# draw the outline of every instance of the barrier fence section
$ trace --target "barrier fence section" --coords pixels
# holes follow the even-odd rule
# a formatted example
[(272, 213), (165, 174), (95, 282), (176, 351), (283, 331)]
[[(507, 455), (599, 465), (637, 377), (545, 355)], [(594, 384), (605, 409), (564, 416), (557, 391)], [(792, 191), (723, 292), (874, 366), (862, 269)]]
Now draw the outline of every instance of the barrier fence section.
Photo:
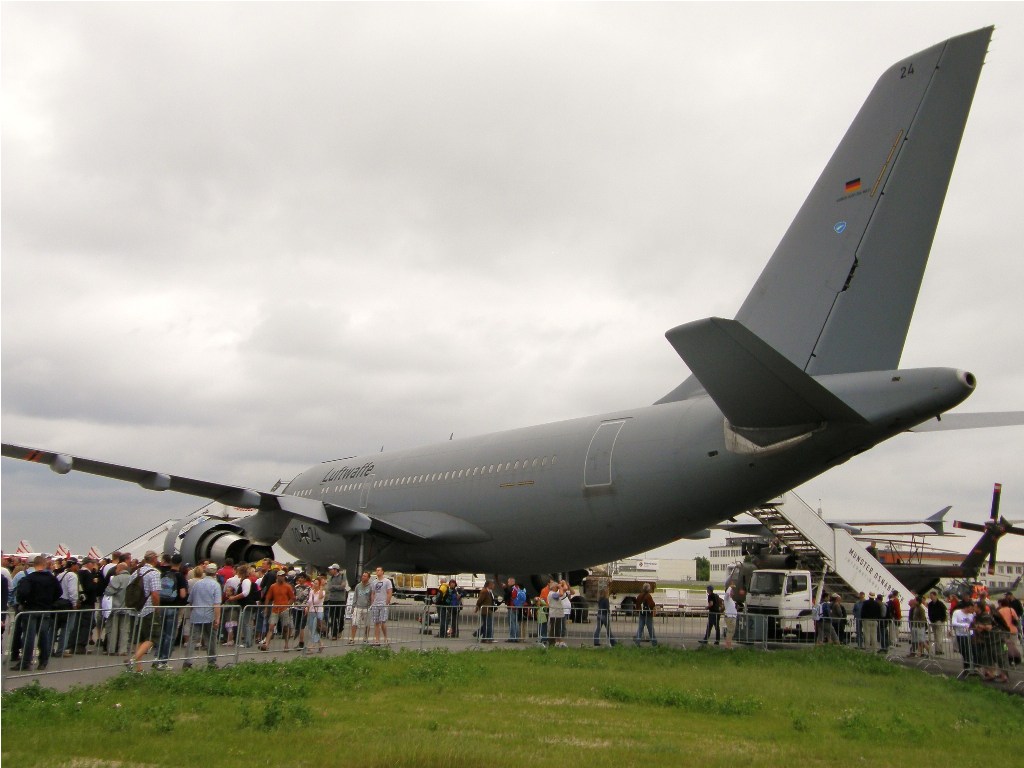
[(765, 617), (753, 616), (726, 621), (725, 617), (714, 615), (697, 616), (677, 614), (651, 614), (613, 609), (606, 619), (593, 609), (573, 607), (564, 618), (551, 618), (546, 610), (533, 607), (510, 609), (504, 606), (478, 612), (473, 605), (459, 609), (439, 608), (427, 609), (423, 631), (436, 637), (438, 643), (453, 637), (465, 637), (468, 632), (477, 645), (497, 643), (560, 645), (605, 646), (624, 644), (656, 646), (660, 644), (685, 648), (706, 642), (713, 644), (730, 642), (766, 647)]
[(808, 615), (772, 616), (741, 612), (734, 618), (714, 613), (698, 616), (642, 613), (612, 610), (606, 618), (593, 609), (573, 607), (562, 620), (534, 607), (510, 610), (504, 606), (478, 612), (473, 605), (453, 608), (404, 601), (379, 610), (327, 605), (322, 612), (295, 605), (278, 611), (263, 605), (222, 608), (219, 623), (189, 606), (159, 607), (145, 615), (131, 610), (23, 611), (8, 619), (3, 644), (9, 678), (125, 666), (142, 644), (146, 645), (138, 661), (141, 668), (159, 671), (197, 666), (234, 664), (252, 658), (278, 658), (282, 653), (335, 654), (367, 646), (422, 649), (445, 647), (479, 649), (496, 643), (590, 646), (628, 645), (697, 648), (705, 644), (769, 650), (795, 644), (836, 643), (916, 664), (927, 669), (942, 662), (961, 662), (960, 676), (975, 675), (988, 679), (1020, 678), (1021, 636), (996, 629), (979, 628), (960, 634), (949, 624), (913, 624), (907, 620), (858, 620), (851, 616), (814, 622)]

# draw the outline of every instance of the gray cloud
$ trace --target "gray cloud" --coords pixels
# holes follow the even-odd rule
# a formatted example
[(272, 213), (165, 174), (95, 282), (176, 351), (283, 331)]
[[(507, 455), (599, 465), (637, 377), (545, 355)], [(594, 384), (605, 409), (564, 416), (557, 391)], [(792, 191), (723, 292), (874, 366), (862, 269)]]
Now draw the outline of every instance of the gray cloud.
[[(1024, 383), (1024, 338), (1015, 289), (1024, 276), (1013, 228), (1022, 156), (1022, 9), (1016, 4), (801, 5), (189, 4), (18, 4), (5, 7), (3, 28), (2, 397), (4, 439), (263, 488), (325, 458), (413, 445), (652, 402), (686, 375), (662, 333), (680, 322), (736, 309), (879, 73), (891, 62), (949, 36), (991, 23), (999, 25), (974, 106), (903, 360), (904, 366), (953, 365), (974, 370), (982, 384), (966, 411), (1017, 408)], [(994, 479), (1004, 481), (1007, 513), (1024, 494), (1024, 435), (1017, 430), (903, 437), (805, 486), (805, 495), (836, 516), (924, 513), (949, 503), (978, 519)], [(199, 504), (73, 475), (62, 478), (5, 460), (2, 486), (4, 549), (27, 537), (38, 545), (115, 546), (142, 529)]]

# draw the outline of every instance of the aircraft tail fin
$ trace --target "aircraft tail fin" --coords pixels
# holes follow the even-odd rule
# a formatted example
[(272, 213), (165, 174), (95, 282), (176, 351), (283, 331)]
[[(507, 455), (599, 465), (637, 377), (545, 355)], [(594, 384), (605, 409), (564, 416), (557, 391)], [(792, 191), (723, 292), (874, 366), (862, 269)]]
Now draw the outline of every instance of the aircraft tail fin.
[[(736, 316), (736, 320), (802, 370), (815, 375), (897, 369), (953, 167), (993, 29), (989, 27), (948, 40), (893, 65), (879, 79)], [(683, 400), (701, 389), (691, 378), (657, 402)]]
[(944, 519), (946, 514), (951, 510), (951, 506), (947, 506), (925, 519), (922, 523), (931, 528), (935, 534), (940, 536), (944, 534)]
[(796, 433), (824, 422), (867, 423), (862, 416), (737, 321), (709, 318), (683, 325), (669, 331), (666, 336), (733, 427), (748, 433), (759, 433), (767, 438), (781, 438), (784, 431)]

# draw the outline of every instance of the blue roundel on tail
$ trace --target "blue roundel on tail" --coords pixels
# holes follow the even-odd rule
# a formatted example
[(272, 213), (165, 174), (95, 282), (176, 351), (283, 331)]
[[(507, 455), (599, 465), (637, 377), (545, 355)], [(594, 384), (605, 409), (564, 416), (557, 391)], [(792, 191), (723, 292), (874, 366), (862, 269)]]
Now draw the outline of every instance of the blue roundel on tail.
[(847, 221), (839, 221), (833, 227), (834, 231), (838, 234), (842, 234), (847, 227)]

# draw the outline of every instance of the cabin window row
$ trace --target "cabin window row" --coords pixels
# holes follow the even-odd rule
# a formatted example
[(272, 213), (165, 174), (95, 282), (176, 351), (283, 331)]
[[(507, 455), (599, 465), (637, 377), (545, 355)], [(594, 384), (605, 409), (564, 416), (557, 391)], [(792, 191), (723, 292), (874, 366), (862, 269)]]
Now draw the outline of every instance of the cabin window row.
[[(372, 489), (389, 488), (462, 479), (511, 472), (528, 469), (537, 469), (552, 466), (557, 462), (557, 456), (509, 461), (463, 469), (407, 476), (373, 481)], [(342, 492), (355, 490), (362, 487), (362, 482), (356, 482), (338, 485), (333, 488), (334, 492)]]

